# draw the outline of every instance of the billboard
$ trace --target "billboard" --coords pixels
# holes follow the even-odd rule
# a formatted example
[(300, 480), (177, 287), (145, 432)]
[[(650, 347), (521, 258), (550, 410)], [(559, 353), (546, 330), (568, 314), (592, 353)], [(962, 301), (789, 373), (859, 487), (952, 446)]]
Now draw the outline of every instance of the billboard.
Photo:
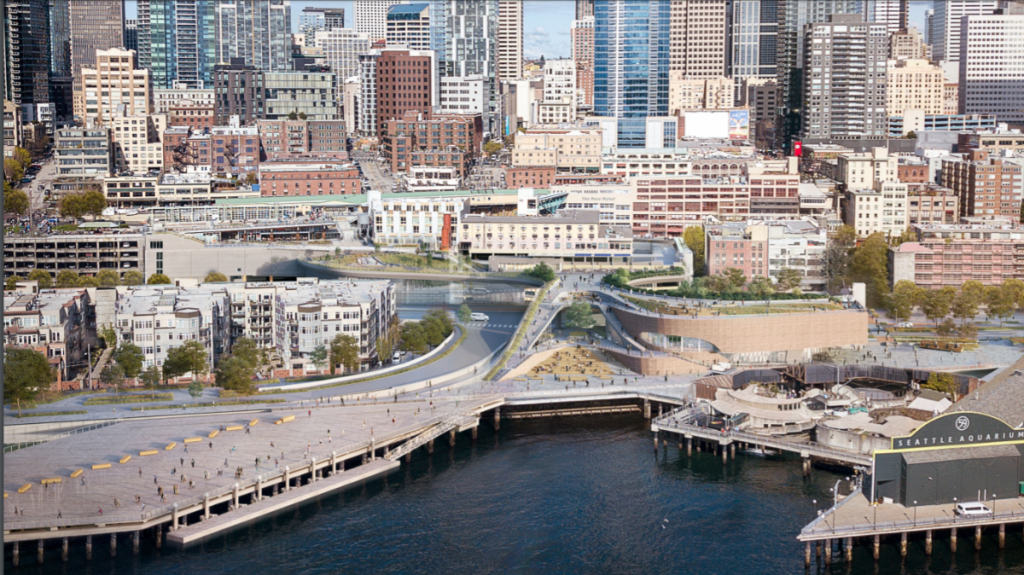
[(701, 138), (724, 139), (729, 137), (730, 112), (725, 111), (704, 111), (700, 112), (684, 112), (684, 138)]
[(793, 155), (798, 157), (802, 156), (802, 142), (800, 141), (795, 141), (793, 145)]
[(733, 140), (745, 140), (749, 139), (749, 127), (750, 121), (749, 114), (749, 110), (731, 110), (729, 113), (729, 138)]

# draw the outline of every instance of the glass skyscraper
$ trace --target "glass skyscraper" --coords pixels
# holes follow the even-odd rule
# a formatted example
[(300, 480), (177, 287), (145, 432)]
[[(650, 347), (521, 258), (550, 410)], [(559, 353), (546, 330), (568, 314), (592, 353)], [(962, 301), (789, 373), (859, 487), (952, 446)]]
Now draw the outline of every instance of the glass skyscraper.
[(232, 58), (244, 58), (245, 64), (264, 71), (288, 71), (292, 69), (291, 37), (291, 6), (289, 0), (216, 0), (215, 4), (216, 62), (230, 62)]
[(216, 36), (214, 0), (138, 0), (138, 47), (140, 67), (151, 70), (154, 88), (172, 88), (175, 82), (182, 82), (192, 88), (210, 86), (213, 67), (216, 63)]
[(496, 119), (496, 91), (495, 80), (497, 64), (497, 48), (499, 5), (498, 0), (433, 0), (430, 4), (431, 30), (431, 49), (435, 51), (439, 75), (443, 77), (463, 77), (480, 74), (485, 80), (485, 99), (487, 103), (483, 120), (486, 129), (496, 134), (497, 126), (492, 125), (492, 119)]
[(645, 147), (647, 116), (668, 116), (670, 45), (670, 0), (595, 0), (594, 7), (594, 102), (595, 115), (616, 118), (618, 123), (618, 147)]
[(50, 55), (49, 32), (49, 8), (46, 0), (5, 0), (3, 8), (4, 17), (5, 59), (5, 85), (4, 98), (20, 105), (50, 103), (49, 83)]

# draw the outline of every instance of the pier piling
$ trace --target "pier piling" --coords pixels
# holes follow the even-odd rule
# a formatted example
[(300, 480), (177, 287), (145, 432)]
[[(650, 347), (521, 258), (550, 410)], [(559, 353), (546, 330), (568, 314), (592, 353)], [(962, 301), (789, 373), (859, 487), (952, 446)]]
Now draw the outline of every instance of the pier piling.
[(692, 456), (693, 440), (691, 437), (687, 437), (686, 440), (686, 444), (687, 456)]
[(651, 405), (649, 401), (645, 399), (644, 404), (644, 409), (643, 407), (644, 418), (646, 419), (650, 419), (651, 417)]
[(432, 439), (427, 442), (427, 450), (428, 454), (432, 455), (434, 452), (434, 440)]
[[(238, 509), (240, 505), (239, 495), (239, 491), (237, 483), (233, 486), (232, 495), (233, 505), (234, 509)], [(175, 529), (177, 526), (177, 512), (175, 508), (173, 520), (172, 529)], [(288, 471), (286, 468), (286, 474)]]
[(926, 555), (931, 555), (932, 551), (932, 543), (933, 533), (931, 529), (926, 530), (925, 537), (925, 551)]
[(116, 547), (117, 545), (116, 534), (112, 533), (110, 540), (110, 548), (111, 558), (116, 557), (116, 553), (117, 551)]
[(86, 535), (86, 559), (91, 561), (92, 555), (92, 535)]
[(848, 563), (852, 562), (852, 556), (853, 540), (850, 536), (845, 539), (844, 545), (845, 561)]
[(824, 548), (825, 554), (824, 561), (825, 565), (830, 565), (832, 558), (832, 539), (826, 539), (824, 544)]
[(410, 463), (411, 461), (411, 455), (412, 455), (411, 451), (405, 454), (405, 461), (406, 463)]
[(15, 568), (19, 565), (19, 543), (15, 541), (12, 545), (12, 563)]
[(69, 539), (65, 536), (62, 541), (62, 562), (68, 562)]
[(733, 442), (729, 447), (730, 451), (730, 457), (735, 460), (736, 452), (736, 446)]
[(1001, 523), (999, 526), (999, 537), (998, 541), (1000, 550), (1005, 548), (1005, 523)]
[(455, 444), (456, 432), (453, 430), (449, 432), (449, 446), (454, 448)]
[(155, 540), (156, 548), (159, 549), (162, 547), (163, 532), (162, 525), (156, 525), (155, 528)]
[(136, 531), (134, 531), (132, 539), (133, 543), (133, 555), (137, 556), (139, 553), (140, 533), (137, 529)]
[(474, 426), (471, 430), (471, 439), (476, 442), (478, 435), (478, 426)]
[(42, 565), (44, 562), (44, 540), (40, 539), (37, 544), (37, 560), (39, 565)]
[(496, 431), (500, 430), (500, 421), (501, 419), (500, 408), (495, 408), (494, 413), (494, 428)]
[[(290, 468), (286, 465), (283, 476), (283, 486), (282, 490), (286, 492), (290, 490)], [(367, 463), (366, 462), (366, 456), (364, 453), (363, 458), (363, 464)], [(234, 497), (235, 501), (235, 505), (237, 508), (237, 493)]]
[(653, 440), (655, 453), (656, 452), (658, 451), (658, 433), (654, 432)]
[(820, 540), (815, 542), (815, 548), (816, 558), (821, 558), (822, 554), (822, 543)]
[(981, 526), (975, 526), (975, 533), (974, 542), (975, 550), (980, 550), (981, 546), (981, 542), (982, 530)]
[(810, 473), (811, 465), (811, 461), (809, 456), (802, 458), (803, 472), (803, 477), (808, 477)]
[(728, 460), (728, 446), (721, 444), (721, 448), (720, 446), (722, 457), (722, 461), (723, 465), (727, 464)]
[(956, 553), (957, 549), (957, 531), (956, 527), (951, 528), (950, 541), (950, 546), (951, 552)]
[(209, 495), (207, 492), (203, 497), (203, 516), (204, 520), (208, 520), (210, 517), (210, 508)]
[(907, 553), (907, 545), (908, 537), (907, 532), (902, 532), (901, 534), (900, 551), (901, 557), (906, 557)]
[(878, 561), (880, 553), (880, 535), (876, 533), (873, 537), (873, 560)]

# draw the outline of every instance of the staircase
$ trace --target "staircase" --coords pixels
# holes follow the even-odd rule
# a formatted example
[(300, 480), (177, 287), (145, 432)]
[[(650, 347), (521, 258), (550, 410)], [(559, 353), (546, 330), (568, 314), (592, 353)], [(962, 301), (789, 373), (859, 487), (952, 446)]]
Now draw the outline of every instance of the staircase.
[(429, 428), (419, 435), (401, 445), (397, 448), (388, 452), (384, 457), (391, 461), (396, 461), (407, 454), (424, 445), (428, 442), (446, 433), (464, 426), (473, 424), (478, 419), (476, 415), (461, 413), (457, 413), (443, 420), (439, 423)]

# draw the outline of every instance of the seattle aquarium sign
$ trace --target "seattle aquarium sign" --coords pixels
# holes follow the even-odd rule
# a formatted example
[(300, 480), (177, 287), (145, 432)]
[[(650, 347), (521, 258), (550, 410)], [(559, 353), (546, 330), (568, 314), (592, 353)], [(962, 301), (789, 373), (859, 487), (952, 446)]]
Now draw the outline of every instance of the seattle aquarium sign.
[(897, 450), (942, 447), (954, 447), (1000, 443), (1024, 443), (1024, 429), (1015, 429), (1000, 419), (986, 414), (960, 411), (946, 414), (929, 421), (907, 436), (891, 438), (892, 449)]

